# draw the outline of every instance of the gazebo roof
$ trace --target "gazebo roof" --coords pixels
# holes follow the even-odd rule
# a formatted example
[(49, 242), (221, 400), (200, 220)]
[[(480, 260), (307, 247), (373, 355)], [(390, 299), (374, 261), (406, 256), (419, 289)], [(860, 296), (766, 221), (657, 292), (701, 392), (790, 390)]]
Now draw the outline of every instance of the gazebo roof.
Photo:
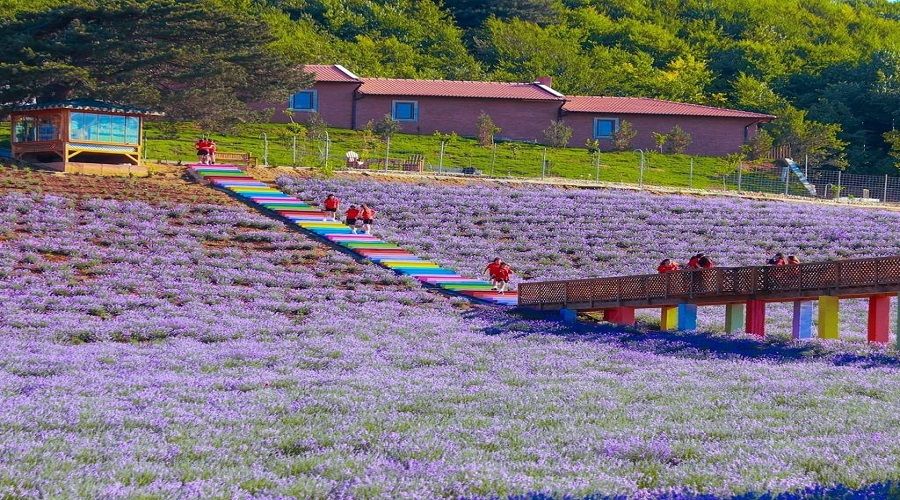
[(150, 110), (136, 107), (109, 102), (89, 99), (76, 99), (72, 100), (41, 102), (17, 106), (13, 107), (10, 111), (15, 112), (44, 110), (61, 109), (65, 109), (83, 111), (93, 111), (119, 113), (123, 114), (147, 116), (164, 116), (163, 112)]

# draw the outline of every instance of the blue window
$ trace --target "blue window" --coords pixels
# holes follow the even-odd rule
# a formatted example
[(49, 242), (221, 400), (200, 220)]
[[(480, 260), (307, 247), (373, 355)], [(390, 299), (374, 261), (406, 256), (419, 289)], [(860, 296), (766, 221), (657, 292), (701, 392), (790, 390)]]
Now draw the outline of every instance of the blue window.
[(139, 117), (101, 114), (92, 113), (72, 112), (70, 116), (69, 127), (69, 139), (75, 141), (84, 141), (123, 144), (139, 144), (140, 122)]
[(618, 127), (618, 119), (612, 118), (594, 118), (593, 138), (598, 139), (611, 139)]
[(291, 99), (290, 108), (295, 111), (316, 111), (318, 107), (317, 90), (305, 90), (294, 94)]
[(392, 110), (392, 118), (396, 121), (417, 121), (418, 117), (418, 105), (416, 101), (393, 101)]

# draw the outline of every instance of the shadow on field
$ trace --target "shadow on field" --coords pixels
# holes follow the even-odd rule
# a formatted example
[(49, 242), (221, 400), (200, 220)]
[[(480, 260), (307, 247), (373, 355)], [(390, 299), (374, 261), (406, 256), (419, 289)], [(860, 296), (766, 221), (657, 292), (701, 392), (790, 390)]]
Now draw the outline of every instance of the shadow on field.
[[(487, 335), (509, 335), (513, 338), (532, 334), (555, 335), (574, 342), (591, 342), (609, 344), (632, 350), (657, 354), (699, 359), (737, 359), (789, 363), (814, 361), (831, 363), (839, 366), (850, 365), (861, 368), (890, 367), (900, 368), (900, 357), (858, 346), (835, 342), (831, 346), (815, 341), (795, 342), (775, 337), (760, 339), (700, 331), (688, 332), (667, 332), (581, 321), (574, 324), (567, 324), (557, 319), (559, 315), (540, 312), (518, 311), (511, 313), (494, 313), (482, 310), (470, 313), (484, 320), (488, 320), (491, 324), (483, 330)], [(849, 352), (851, 348), (860, 352)]]
[[(843, 485), (810, 487), (794, 491), (778, 493), (762, 492), (753, 492), (727, 497), (705, 494), (700, 494), (683, 491), (672, 491), (662, 492), (652, 498), (664, 500), (717, 500), (723, 498), (729, 498), (733, 500), (795, 500), (818, 499), (879, 499), (900, 498), (900, 482), (894, 481), (885, 481), (858, 488), (850, 488)], [(509, 496), (507, 500), (549, 500), (561, 498), (556, 496), (539, 493), (531, 493), (524, 495)], [(618, 500), (628, 498), (624, 496), (598, 495), (589, 495), (581, 498), (588, 500)], [(575, 497), (562, 497), (563, 498), (577, 498)]]

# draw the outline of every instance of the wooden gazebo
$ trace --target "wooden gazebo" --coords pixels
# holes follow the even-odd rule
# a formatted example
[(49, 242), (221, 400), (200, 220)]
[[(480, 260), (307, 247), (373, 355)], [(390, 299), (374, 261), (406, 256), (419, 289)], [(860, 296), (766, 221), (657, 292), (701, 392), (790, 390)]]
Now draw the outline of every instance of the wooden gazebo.
[(13, 156), (17, 159), (62, 172), (107, 175), (128, 175), (147, 176), (147, 169), (142, 163), (143, 135), (143, 117), (158, 116), (163, 113), (101, 101), (80, 99), (74, 100), (29, 104), (13, 108), (10, 113), (12, 129), (11, 143)]

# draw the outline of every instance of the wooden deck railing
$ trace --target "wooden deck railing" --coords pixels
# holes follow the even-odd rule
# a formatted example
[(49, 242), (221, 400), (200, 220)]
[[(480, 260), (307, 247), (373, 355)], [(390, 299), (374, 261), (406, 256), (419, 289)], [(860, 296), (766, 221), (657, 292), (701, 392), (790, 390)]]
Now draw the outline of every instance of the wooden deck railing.
[(619, 307), (652, 307), (689, 302), (699, 304), (717, 304), (736, 303), (751, 299), (777, 301), (796, 300), (824, 295), (832, 295), (845, 297), (866, 296), (900, 291), (900, 256), (808, 263), (796, 265), (718, 268), (660, 274), (521, 283), (519, 287), (519, 305), (540, 309), (558, 309), (567, 308), (579, 310)]

